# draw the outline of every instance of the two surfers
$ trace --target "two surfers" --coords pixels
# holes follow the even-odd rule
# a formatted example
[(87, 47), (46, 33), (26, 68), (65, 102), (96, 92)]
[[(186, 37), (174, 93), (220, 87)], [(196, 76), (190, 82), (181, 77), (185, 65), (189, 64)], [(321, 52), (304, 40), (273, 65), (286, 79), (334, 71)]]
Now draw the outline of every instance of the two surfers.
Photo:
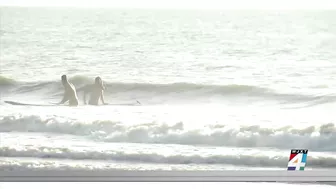
[[(61, 77), (61, 81), (64, 88), (64, 94), (62, 99), (59, 103), (55, 103), (59, 105), (68, 102), (69, 102), (69, 106), (78, 106), (79, 104), (77, 93), (77, 91), (84, 91), (84, 104), (95, 105), (99, 105), (99, 99), (101, 100), (102, 104), (106, 105), (107, 104), (104, 99), (104, 93), (105, 87), (101, 78), (100, 77), (96, 77), (95, 79), (95, 83), (87, 85), (81, 88), (76, 91), (76, 89), (74, 85), (69, 81), (66, 75), (62, 75)], [(90, 94), (90, 98), (87, 104), (86, 98), (87, 94)]]

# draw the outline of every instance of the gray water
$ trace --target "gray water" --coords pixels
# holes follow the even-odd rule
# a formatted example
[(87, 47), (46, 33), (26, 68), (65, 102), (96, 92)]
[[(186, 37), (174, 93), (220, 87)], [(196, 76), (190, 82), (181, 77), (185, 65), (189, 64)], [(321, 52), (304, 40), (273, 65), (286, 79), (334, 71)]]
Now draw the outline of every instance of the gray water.
[[(44, 169), (206, 169), (286, 169), (290, 148), (308, 148), (309, 152), (307, 169), (336, 168), (336, 130), (335, 126), (336, 94), (336, 34), (335, 11), (218, 11), (184, 10), (140, 10), (65, 8), (1, 8), (0, 32), (0, 69), (1, 106), (0, 113), (0, 164), (1, 168)], [(80, 106), (76, 108), (58, 107), (13, 106), (4, 103), (5, 100), (43, 104), (59, 101), (63, 92), (60, 80), (61, 74), (67, 74), (77, 88), (93, 82), (95, 76), (101, 76), (107, 87), (105, 94), (109, 103), (133, 103), (137, 100), (141, 102), (142, 106), (110, 106), (100, 107)], [(78, 93), (80, 102), (83, 94)]]

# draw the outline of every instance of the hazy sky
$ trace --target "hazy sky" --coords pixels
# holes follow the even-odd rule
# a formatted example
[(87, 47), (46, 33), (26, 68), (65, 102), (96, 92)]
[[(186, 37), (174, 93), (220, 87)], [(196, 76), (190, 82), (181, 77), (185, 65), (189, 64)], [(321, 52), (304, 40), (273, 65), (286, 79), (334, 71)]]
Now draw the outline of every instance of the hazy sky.
[(0, 0), (0, 5), (13, 6), (62, 6), (95, 7), (124, 7), (147, 8), (206, 8), (213, 9), (211, 8), (228, 9), (242, 8), (275, 9), (336, 9), (336, 0)]

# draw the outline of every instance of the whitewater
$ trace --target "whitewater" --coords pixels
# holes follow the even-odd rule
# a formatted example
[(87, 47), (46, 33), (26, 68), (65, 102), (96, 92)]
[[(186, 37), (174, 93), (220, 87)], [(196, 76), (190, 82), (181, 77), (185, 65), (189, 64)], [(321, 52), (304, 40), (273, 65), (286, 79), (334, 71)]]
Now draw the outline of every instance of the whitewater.
[[(1, 7), (0, 46), (0, 170), (7, 170), (176, 170), (286, 170), (291, 149), (303, 148), (309, 150), (306, 170), (336, 169), (336, 64), (336, 34), (335, 11), (243, 11), (149, 10), (62, 8), (17, 8)], [(49, 104), (61, 101), (63, 93), (60, 77), (66, 73), (76, 88), (93, 83), (96, 76), (101, 76), (106, 86), (105, 97), (110, 104), (131, 104), (139, 101), (141, 105), (133, 106), (129, 105), (89, 106), (83, 104), (83, 93), (78, 92), (80, 107), (56, 106), (41, 107), (33, 106), (13, 106), (3, 101), (11, 101), (39, 104)]]

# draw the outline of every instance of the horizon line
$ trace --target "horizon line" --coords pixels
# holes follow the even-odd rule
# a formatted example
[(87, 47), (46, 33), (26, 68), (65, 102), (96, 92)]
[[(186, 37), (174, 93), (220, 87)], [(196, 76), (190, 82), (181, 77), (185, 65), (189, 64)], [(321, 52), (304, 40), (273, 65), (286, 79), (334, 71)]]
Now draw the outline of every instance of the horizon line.
[(335, 10), (336, 12), (336, 7), (301, 7), (303, 8), (295, 7), (243, 7), (222, 7), (224, 8), (216, 7), (171, 7), (173, 6), (164, 7), (136, 6), (115, 6), (97, 5), (93, 6), (87, 5), (79, 5), (81, 6), (75, 5), (16, 5), (0, 4), (0, 8), (53, 8), (74, 8), (103, 9), (160, 9), (158, 10), (165, 9), (169, 9), (190, 10), (315, 10)]

